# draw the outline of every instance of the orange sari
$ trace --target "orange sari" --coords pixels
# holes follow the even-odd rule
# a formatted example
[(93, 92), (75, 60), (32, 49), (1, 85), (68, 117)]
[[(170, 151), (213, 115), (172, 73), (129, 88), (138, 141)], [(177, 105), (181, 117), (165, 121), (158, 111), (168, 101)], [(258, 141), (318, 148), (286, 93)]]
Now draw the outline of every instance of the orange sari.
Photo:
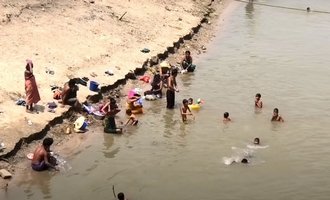
[(26, 100), (26, 104), (29, 105), (38, 103), (40, 101), (40, 97), (36, 82), (34, 75), (29, 71), (25, 71), (25, 82)]

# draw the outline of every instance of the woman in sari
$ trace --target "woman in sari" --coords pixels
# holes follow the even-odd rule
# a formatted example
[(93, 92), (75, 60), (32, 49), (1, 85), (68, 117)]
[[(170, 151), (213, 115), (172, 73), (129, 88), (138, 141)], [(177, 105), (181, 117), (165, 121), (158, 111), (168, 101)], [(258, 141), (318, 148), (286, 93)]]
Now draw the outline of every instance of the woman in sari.
[(24, 74), (25, 80), (26, 101), (26, 111), (29, 112), (33, 112), (33, 105), (39, 102), (40, 101), (40, 97), (37, 86), (35, 78), (33, 74), (33, 64), (31, 60), (27, 60), (26, 69)]

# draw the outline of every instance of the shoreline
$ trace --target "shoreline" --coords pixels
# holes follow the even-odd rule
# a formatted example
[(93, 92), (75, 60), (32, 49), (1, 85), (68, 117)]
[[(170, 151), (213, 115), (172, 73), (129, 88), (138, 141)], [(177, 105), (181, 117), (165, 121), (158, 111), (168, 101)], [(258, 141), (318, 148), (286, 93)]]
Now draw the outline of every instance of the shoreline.
[[(183, 52), (187, 49), (191, 50), (193, 55), (205, 53), (207, 51), (204, 45), (201, 45), (209, 42), (213, 35), (219, 23), (207, 23), (211, 20), (214, 20), (218, 22), (220, 15), (230, 2), (230, 0), (226, 0), (224, 1), (216, 2), (209, 6), (207, 11), (201, 19), (197, 26), (192, 27), (190, 32), (183, 36), (173, 43), (173, 46), (168, 46), (163, 53), (159, 53), (151, 59), (147, 59), (142, 65), (134, 70), (134, 75), (139, 76), (145, 74), (150, 69), (158, 64), (163, 60), (167, 60), (171, 63), (176, 63), (178, 57), (181, 58)], [(34, 133), (26, 137), (21, 138), (15, 145), (15, 147), (5, 154), (0, 155), (0, 159), (8, 159), (9, 163), (0, 160), (0, 167), (3, 166), (15, 174), (15, 166), (17, 166), (22, 159), (25, 159), (24, 152), (34, 147), (35, 142), (36, 143), (47, 135), (52, 134), (56, 135), (56, 131), (52, 130), (56, 127), (62, 130), (70, 124), (75, 116), (75, 113), (70, 109), (61, 114), (61, 115), (54, 118), (42, 128), (42, 130)], [(102, 86), (99, 93), (94, 95), (89, 95), (86, 97), (87, 101), (96, 102), (100, 101), (103, 97), (103, 94), (112, 93), (117, 93), (123, 90), (123, 87), (126, 87), (130, 80), (131, 73), (129, 72), (123, 79), (119, 79), (110, 85)], [(72, 142), (72, 138), (80, 138), (79, 134), (74, 133), (69, 135), (61, 135), (55, 140), (57, 148), (62, 149), (64, 140)], [(121, 101), (126, 96), (120, 96)], [(81, 144), (75, 144), (79, 146)]]

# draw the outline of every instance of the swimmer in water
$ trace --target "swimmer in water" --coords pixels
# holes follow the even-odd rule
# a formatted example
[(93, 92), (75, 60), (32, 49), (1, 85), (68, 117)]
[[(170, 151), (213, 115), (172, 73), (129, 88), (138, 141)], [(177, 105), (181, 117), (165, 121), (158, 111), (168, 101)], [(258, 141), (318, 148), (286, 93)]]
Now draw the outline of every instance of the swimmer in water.
[(256, 145), (260, 145), (260, 139), (259, 138), (255, 138), (254, 141), (255, 146)]
[(306, 11), (309, 12), (310, 12), (310, 7), (307, 7)]
[(229, 114), (230, 113), (226, 112), (225, 111), (224, 116), (223, 122), (230, 122), (231, 120), (230, 116), (229, 118)]
[(241, 163), (248, 164), (250, 162), (245, 158), (244, 157), (241, 161)]
[(193, 105), (193, 98), (189, 98), (188, 101), (188, 105)]
[(194, 117), (188, 105), (188, 100), (186, 99), (184, 99), (182, 103), (183, 103), (183, 105), (180, 110), (182, 118), (182, 121), (185, 122), (186, 122), (187, 118), (187, 115), (190, 115)]
[(261, 94), (259, 93), (258, 92), (255, 96), (255, 107), (258, 108), (262, 108), (263, 107), (263, 103), (261, 99)]
[(117, 196), (118, 200), (126, 200), (124, 193), (120, 192), (120, 194), (119, 192)]
[(273, 117), (272, 115), (271, 121), (273, 121), (284, 122), (283, 118), (279, 115), (279, 109), (278, 108), (274, 108), (273, 113)]

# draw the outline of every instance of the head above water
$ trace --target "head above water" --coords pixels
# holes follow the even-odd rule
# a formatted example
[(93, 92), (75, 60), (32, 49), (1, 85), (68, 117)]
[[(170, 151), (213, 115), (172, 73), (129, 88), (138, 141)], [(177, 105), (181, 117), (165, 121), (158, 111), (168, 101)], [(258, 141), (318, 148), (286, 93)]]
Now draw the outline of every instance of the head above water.
[(229, 113), (227, 112), (224, 113), (224, 117), (226, 120), (229, 116)]
[(274, 108), (273, 113), (278, 115), (279, 111), (279, 109), (278, 108)]
[(306, 10), (308, 12), (310, 12), (310, 7), (307, 7)]
[(118, 200), (125, 200), (125, 196), (124, 193), (120, 192), (120, 194), (119, 192), (117, 196)]
[(182, 103), (183, 103), (184, 106), (188, 105), (188, 100), (187, 99), (183, 99)]
[(191, 54), (191, 53), (188, 49), (186, 52), (185, 50), (185, 55), (188, 56), (192, 55)]
[(244, 157), (241, 161), (241, 163), (247, 164), (248, 162), (249, 161), (245, 158)]
[(189, 98), (188, 101), (189, 104), (193, 104), (193, 98)]
[(43, 140), (43, 145), (44, 147), (48, 147), (48, 148), (52, 145), (54, 141), (53, 142), (53, 138), (50, 138), (48, 137)]
[(255, 138), (254, 140), (254, 144), (259, 145), (260, 143), (260, 139), (259, 138)]
[(254, 96), (259, 99), (261, 98), (261, 94), (259, 93), (258, 93)]

